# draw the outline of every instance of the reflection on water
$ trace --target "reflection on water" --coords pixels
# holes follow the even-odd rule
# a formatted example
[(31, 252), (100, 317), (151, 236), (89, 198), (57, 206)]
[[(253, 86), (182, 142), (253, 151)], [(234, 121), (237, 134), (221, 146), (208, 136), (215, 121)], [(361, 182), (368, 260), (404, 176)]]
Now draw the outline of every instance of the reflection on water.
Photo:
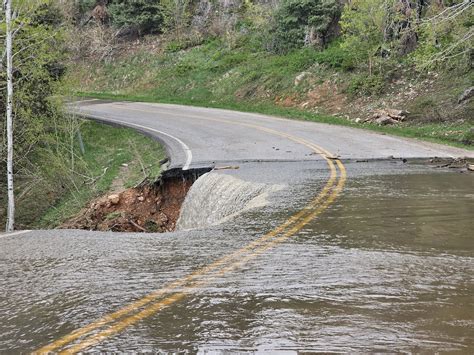
[[(297, 351), (359, 352), (366, 351), (460, 351), (471, 354), (474, 350), (474, 262), (474, 179), (472, 174), (446, 173), (426, 173), (422, 171), (407, 174), (371, 176), (353, 173), (341, 198), (320, 218), (310, 223), (294, 237), (239, 269), (225, 275), (176, 304), (96, 346), (95, 350), (148, 351), (187, 351), (208, 354), (230, 351), (278, 351), (291, 353)], [(170, 234), (160, 237), (103, 234), (100, 238), (79, 231), (68, 240), (45, 232), (41, 245), (33, 240), (15, 248), (12, 241), (5, 241), (1, 253), (0, 350), (31, 350), (88, 323), (109, 312), (245, 244), (258, 235), (277, 219), (282, 220), (295, 209), (290, 200), (304, 202), (308, 191), (317, 191), (322, 182), (309, 177), (305, 186), (280, 194), (273, 203), (277, 207), (250, 211), (224, 226), (206, 230)]]

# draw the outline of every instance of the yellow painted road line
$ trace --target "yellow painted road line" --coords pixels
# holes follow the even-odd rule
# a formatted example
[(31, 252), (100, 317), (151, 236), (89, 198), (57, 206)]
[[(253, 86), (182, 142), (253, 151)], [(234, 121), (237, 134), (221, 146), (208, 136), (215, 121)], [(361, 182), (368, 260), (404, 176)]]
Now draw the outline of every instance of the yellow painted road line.
[[(276, 130), (266, 127), (255, 124), (224, 119), (207, 117), (196, 115), (187, 114), (184, 116), (178, 113), (171, 112), (161, 113), (167, 115), (183, 118), (193, 118), (203, 120), (218, 122), (234, 125), (244, 126), (256, 129), (279, 136), (287, 138), (296, 142), (301, 143), (304, 139)], [(160, 114), (160, 112), (135, 108), (129, 107), (120, 107), (120, 110), (126, 110), (155, 114)], [(323, 148), (311, 142), (312, 149), (316, 148), (316, 153), (321, 154), (321, 152), (323, 156), (332, 156), (332, 154)]]
[(115, 324), (106, 330), (99, 333), (70, 348), (59, 353), (61, 354), (74, 354), (84, 349), (94, 345), (117, 333), (121, 331), (127, 327), (151, 315), (176, 302), (184, 298), (187, 295), (184, 293), (176, 293), (171, 296), (159, 302), (153, 304), (149, 307), (137, 314), (127, 318)]
[(199, 276), (208, 273), (229, 261), (256, 247), (260, 244), (272, 238), (282, 232), (286, 228), (300, 219), (322, 201), (329, 192), (336, 181), (336, 170), (333, 163), (330, 160), (328, 163), (330, 167), (331, 174), (329, 179), (324, 187), (318, 195), (304, 208), (275, 229), (231, 254), (220, 259), (196, 271), (181, 279), (171, 283), (163, 288), (153, 292), (123, 308), (104, 317), (61, 338), (42, 348), (36, 351), (39, 353), (45, 353), (53, 351), (79, 338), (96, 329), (104, 326), (140, 308), (153, 301), (157, 298), (179, 287), (183, 286), (188, 282)]
[(237, 261), (202, 281), (189, 286), (185, 290), (176, 293), (158, 302), (151, 305), (138, 313), (123, 319), (119, 321), (102, 331), (85, 339), (79, 343), (63, 351), (59, 354), (74, 354), (99, 343), (105, 339), (118, 333), (144, 319), (156, 314), (164, 308), (176, 302), (181, 300), (195, 289), (210, 283), (214, 279), (232, 271), (286, 240), (297, 233), (307, 224), (317, 216), (326, 210), (338, 196), (342, 190), (346, 180), (346, 174), (344, 166), (338, 160), (338, 166), (341, 170), (341, 176), (338, 183), (326, 201), (314, 211), (304, 218), (303, 220), (281, 236), (264, 245), (252, 253)]
[[(340, 191), (336, 188), (337, 194), (332, 193), (328, 199), (322, 206), (327, 206), (322, 209), (319, 208), (310, 214), (308, 210), (312, 209), (323, 200), (333, 186), (337, 175), (333, 162), (324, 155), (330, 155), (330, 153), (315, 144), (291, 135), (256, 125), (234, 122), (226, 120), (212, 119), (211, 120), (240, 125), (244, 125), (287, 138), (306, 146), (322, 156), (326, 160), (331, 171), (331, 176), (323, 189), (310, 204), (290, 218), (280, 226), (253, 242), (226, 257), (222, 258), (211, 264), (194, 272), (187, 276), (168, 285), (164, 288), (151, 293), (139, 300), (121, 309), (69, 334), (62, 338), (38, 350), (37, 353), (46, 353), (57, 349), (79, 338), (96, 329), (104, 326), (152, 302), (156, 299), (182, 286), (196, 278), (212, 271), (227, 262), (279, 234), (292, 224), (295, 223), (309, 213), (304, 219), (305, 223), (299, 223), (283, 236), (284, 240), (295, 233), (324, 210), (335, 198)], [(260, 254), (272, 246), (277, 243), (270, 242), (252, 253), (246, 257), (240, 259), (237, 263), (231, 264), (231, 269), (234, 264), (240, 265), (249, 258)], [(345, 179), (345, 169), (341, 162), (337, 160), (338, 166), (341, 170), (341, 178), (338, 185), (344, 185)], [(143, 310), (144, 314), (149, 314), (145, 311), (150, 307), (154, 307), (155, 303)], [(220, 274), (229, 267), (219, 271)], [(124, 319), (132, 318), (135, 319), (136, 315)], [(121, 324), (121, 320), (115, 324)], [(202, 118), (197, 115), (196, 118)], [(277, 238), (279, 241), (282, 237)]]

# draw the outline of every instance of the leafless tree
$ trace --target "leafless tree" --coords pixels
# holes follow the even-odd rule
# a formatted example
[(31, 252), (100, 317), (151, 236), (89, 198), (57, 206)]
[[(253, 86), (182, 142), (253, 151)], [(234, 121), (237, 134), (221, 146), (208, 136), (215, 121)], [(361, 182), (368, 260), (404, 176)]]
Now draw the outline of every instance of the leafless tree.
[(10, 232), (14, 230), (15, 205), (14, 188), (13, 163), (13, 52), (12, 47), (13, 37), (12, 14), (12, 0), (4, 0), (4, 6), (6, 26), (6, 45), (5, 52), (7, 64), (6, 66), (7, 74), (7, 97), (6, 110), (7, 132), (7, 185), (8, 197), (7, 220), (6, 231)]

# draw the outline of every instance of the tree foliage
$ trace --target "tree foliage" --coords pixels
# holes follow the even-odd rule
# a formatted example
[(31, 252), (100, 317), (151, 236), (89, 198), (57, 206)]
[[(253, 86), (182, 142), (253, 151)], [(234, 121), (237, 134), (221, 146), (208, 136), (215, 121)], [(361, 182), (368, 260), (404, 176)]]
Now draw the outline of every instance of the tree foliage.
[(365, 63), (372, 68), (372, 61), (384, 51), (389, 51), (389, 49), (384, 47), (384, 27), (387, 11), (386, 0), (353, 0), (344, 7), (340, 22), (343, 33), (343, 38), (342, 47), (354, 57), (355, 61)]
[(275, 13), (274, 32), (274, 47), (277, 52), (286, 52), (292, 49), (300, 48), (306, 45), (310, 46), (314, 46), (322, 48), (326, 45), (331, 36), (330, 30), (332, 25), (337, 19), (340, 13), (340, 8), (337, 2), (333, 0), (284, 0)]
[(131, 1), (125, 0), (114, 0), (109, 4), (108, 9), (113, 25), (117, 27), (127, 27), (136, 29), (140, 34), (153, 33), (159, 33), (163, 31), (166, 16), (164, 7), (162, 6), (161, 1), (149, 0), (135, 0)]
[(474, 68), (474, 3), (469, 0), (455, 1), (446, 6), (438, 4), (434, 4), (426, 9), (424, 16), (418, 23), (417, 30), (420, 39), (419, 45), (411, 57), (416, 66), (421, 69), (432, 68), (437, 66), (462, 67), (469, 69)]
[[(43, 193), (66, 188), (70, 181), (71, 158), (69, 141), (67, 137), (71, 131), (71, 121), (61, 113), (60, 106), (54, 98), (60, 88), (60, 80), (65, 70), (62, 62), (64, 58), (64, 42), (63, 31), (58, 16), (59, 12), (53, 1), (14, 2), (13, 75), (14, 90), (13, 105), (14, 139), (14, 173), (18, 182), (16, 190), (20, 197), (32, 191), (31, 186), (41, 183)], [(0, 143), (0, 165), (2, 172), (5, 171), (6, 153), (5, 117), (2, 113)], [(6, 77), (4, 67), (4, 59), (2, 57), (0, 77), (0, 111), (4, 114), (6, 107)], [(0, 211), (4, 205), (5, 177), (3, 172), (0, 176)], [(0, 16), (0, 38), (3, 45), (5, 31), (4, 18)]]
[(472, 1), (468, 0), (430, 3), (424, 0), (403, 1), (399, 0), (351, 0), (344, 8), (340, 21), (343, 33), (343, 47), (357, 58), (362, 67), (366, 66), (370, 71), (378, 66), (381, 68), (391, 61), (398, 61), (408, 55), (419, 69), (448, 64), (456, 66), (462, 64), (470, 66), (472, 62), (472, 47), (474, 36), (473, 23), (474, 7)]

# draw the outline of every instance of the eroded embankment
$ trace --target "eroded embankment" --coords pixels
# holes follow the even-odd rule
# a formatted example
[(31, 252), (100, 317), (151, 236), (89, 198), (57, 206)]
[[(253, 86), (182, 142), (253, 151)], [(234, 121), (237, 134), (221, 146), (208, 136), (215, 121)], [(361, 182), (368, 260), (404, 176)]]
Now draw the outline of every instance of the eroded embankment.
[(119, 193), (104, 196), (94, 201), (75, 218), (64, 224), (62, 228), (125, 232), (165, 232), (174, 230), (179, 216), (181, 207), (192, 184), (202, 175), (212, 169), (209, 168), (187, 170), (173, 169), (166, 171), (159, 180), (153, 183), (143, 184), (139, 186), (125, 190)]

